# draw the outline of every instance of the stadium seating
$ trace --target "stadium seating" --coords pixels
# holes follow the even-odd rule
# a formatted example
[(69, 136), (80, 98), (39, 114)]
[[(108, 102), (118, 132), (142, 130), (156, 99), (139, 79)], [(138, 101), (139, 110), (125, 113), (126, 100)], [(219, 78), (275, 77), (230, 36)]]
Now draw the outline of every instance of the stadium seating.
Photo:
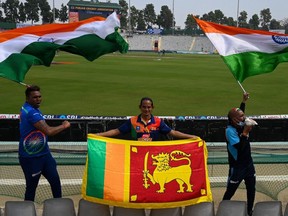
[(180, 207), (176, 208), (172, 208), (158, 209), (151, 209), (150, 214), (150, 216), (182, 216), (182, 208)]
[(34, 203), (31, 201), (7, 201), (5, 204), (5, 216), (36, 216), (36, 211)]
[(183, 216), (213, 216), (215, 215), (214, 208), (214, 203), (212, 202), (203, 202), (198, 204), (187, 206), (184, 208), (184, 212)]
[(113, 213), (112, 216), (145, 216), (145, 209), (138, 209), (128, 208), (118, 207), (114, 207), (113, 209)]
[[(220, 202), (217, 208), (217, 213), (214, 209), (214, 202), (204, 202), (197, 204), (189, 205), (184, 207), (156, 209), (139, 209), (108, 206), (108, 205), (96, 203), (80, 199), (79, 202), (77, 216), (151, 216), (232, 216), (247, 216), (246, 201), (228, 200), (224, 200)], [(77, 207), (75, 207), (71, 198), (52, 198), (44, 201), (43, 208), (36, 208), (34, 202), (30, 201), (6, 201), (5, 204), (4, 209), (0, 208), (0, 216), (4, 215), (5, 216), (57, 216), (76, 216)], [(264, 201), (256, 202), (254, 206), (253, 216), (288, 216), (288, 202), (286, 205), (284, 215), (282, 211), (282, 201)]]
[(73, 201), (69, 198), (52, 198), (44, 201), (43, 206), (43, 216), (76, 216), (76, 214)]
[(209, 40), (207, 37), (202, 37), (180, 36), (174, 36), (164, 35), (160, 36), (156, 35), (153, 36), (149, 35), (136, 35), (136, 34), (132, 36), (134, 37), (127, 37), (126, 39), (129, 44), (129, 50), (139, 50), (152, 51), (153, 49), (153, 43), (156, 39), (159, 43), (159, 49), (162, 50), (171, 51), (190, 52), (213, 53), (215, 49), (213, 45)]
[(218, 207), (217, 213), (216, 216), (232, 216), (230, 215), (237, 216), (247, 216), (247, 209), (246, 202), (244, 201), (228, 200), (224, 200), (222, 201), (221, 201)]
[(280, 201), (263, 201), (261, 202), (257, 202), (254, 207), (253, 216), (282, 216), (282, 205)]
[(81, 199), (79, 200), (78, 211), (78, 216), (111, 216), (110, 211), (110, 209), (108, 205), (106, 205), (90, 202), (83, 199)]
[[(77, 216), (151, 216), (232, 216), (247, 216), (246, 201), (228, 200), (224, 200), (220, 202), (217, 208), (217, 214), (214, 208), (214, 202), (204, 202), (183, 207), (174, 208), (148, 209), (139, 209), (108, 206), (108, 205), (91, 202), (80, 198), (78, 205), (78, 211)], [(43, 205), (43, 209), (36, 208), (34, 202), (28, 201), (6, 201), (5, 204), (4, 209), (0, 208), (0, 216), (44, 216), (76, 216), (76, 213), (73, 201), (69, 198), (52, 198), (44, 201)], [(288, 203), (287, 203), (283, 215), (282, 208), (282, 201), (261, 201), (255, 203), (254, 207), (253, 216), (288, 216)]]

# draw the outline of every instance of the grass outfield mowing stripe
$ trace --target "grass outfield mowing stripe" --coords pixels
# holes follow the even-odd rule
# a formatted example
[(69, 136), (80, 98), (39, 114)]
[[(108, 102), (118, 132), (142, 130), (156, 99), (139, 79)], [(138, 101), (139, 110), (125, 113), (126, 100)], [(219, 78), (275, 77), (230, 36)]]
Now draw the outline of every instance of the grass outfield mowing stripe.
[[(39, 66), (33, 66), (28, 73), (24, 82), (28, 84), (37, 84), (42, 88), (43, 102), (41, 108), (44, 114), (76, 114), (80, 115), (129, 116), (139, 114), (138, 106), (140, 99), (144, 96), (153, 97), (155, 105), (154, 114), (164, 116), (191, 115), (213, 115), (226, 116), (228, 110), (232, 107), (238, 106), (242, 98), (242, 91), (232, 74), (219, 56), (215, 55), (173, 54), (168, 53), (161, 57), (156, 53), (144, 53), (132, 52), (123, 55), (116, 53), (103, 56), (93, 62), (90, 62), (81, 57), (61, 52), (55, 57), (54, 62), (72, 62), (76, 64), (53, 64), (49, 67)], [(243, 86), (251, 94), (246, 111), (247, 115), (274, 114), (288, 114), (288, 94), (286, 94), (286, 88), (288, 81), (288, 63), (282, 63), (272, 73), (251, 77), (244, 81)], [(25, 99), (24, 93), (25, 87), (0, 77), (0, 113), (17, 114)]]

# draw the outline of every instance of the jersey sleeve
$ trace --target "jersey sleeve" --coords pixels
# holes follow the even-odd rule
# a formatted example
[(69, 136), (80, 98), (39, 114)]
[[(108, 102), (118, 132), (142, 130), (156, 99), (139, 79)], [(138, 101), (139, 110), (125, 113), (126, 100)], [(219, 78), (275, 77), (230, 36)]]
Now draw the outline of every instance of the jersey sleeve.
[(245, 113), (245, 110), (246, 104), (242, 102), (240, 105), (240, 109)]
[(238, 144), (240, 141), (240, 139), (236, 130), (236, 129), (231, 128), (227, 128), (226, 131), (226, 138), (229, 144), (232, 145)]
[(118, 130), (119, 130), (121, 134), (125, 134), (131, 132), (131, 120), (130, 119), (125, 122), (119, 127), (118, 126)]
[(34, 124), (41, 120), (45, 120), (44, 119), (41, 113), (37, 111), (34, 109), (33, 109), (29, 111), (28, 116), (28, 121), (32, 123), (33, 124)]
[(161, 119), (159, 130), (160, 130), (160, 133), (164, 134), (168, 134), (172, 129)]

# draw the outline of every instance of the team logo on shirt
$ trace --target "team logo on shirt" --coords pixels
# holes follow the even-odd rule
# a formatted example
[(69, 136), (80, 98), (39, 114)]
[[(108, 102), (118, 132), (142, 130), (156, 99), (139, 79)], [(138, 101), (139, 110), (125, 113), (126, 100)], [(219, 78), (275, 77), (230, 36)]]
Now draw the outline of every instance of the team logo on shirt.
[(46, 135), (40, 131), (33, 131), (25, 138), (23, 142), (23, 146), (25, 151), (26, 152), (30, 155), (39, 153), (44, 147), (46, 143)]
[(143, 134), (142, 137), (138, 138), (138, 141), (152, 141), (152, 137), (151, 139), (150, 134)]
[(139, 131), (140, 130), (140, 126), (136, 126), (136, 131)]

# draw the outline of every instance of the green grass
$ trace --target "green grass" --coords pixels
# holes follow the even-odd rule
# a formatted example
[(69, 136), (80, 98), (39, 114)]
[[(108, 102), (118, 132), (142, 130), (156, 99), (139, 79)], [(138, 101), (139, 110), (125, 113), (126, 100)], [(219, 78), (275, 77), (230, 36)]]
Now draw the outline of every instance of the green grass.
[[(136, 53), (120, 54), (116, 53), (103, 56), (93, 62), (88, 61), (81, 57), (62, 52), (54, 58), (54, 62), (75, 62), (75, 64), (53, 64), (49, 67), (41, 66), (33, 66), (27, 74), (24, 82), (28, 84), (35, 84), (40, 85), (43, 99), (41, 107), (42, 112), (46, 114), (68, 114), (89, 115), (122, 116), (139, 114), (138, 106), (140, 99), (144, 96), (150, 96), (154, 101), (155, 106), (154, 114), (163, 116), (192, 115), (214, 115), (225, 116), (230, 108), (239, 106), (242, 96), (242, 90), (220, 57), (216, 55), (168, 54), (161, 56), (155, 53)], [(288, 63), (281, 63), (274, 72), (248, 78), (242, 83), (245, 90), (251, 94), (246, 111), (247, 115), (274, 114), (286, 114), (288, 110), (288, 97), (286, 91), (288, 80)], [(0, 113), (10, 114), (17, 114), (25, 99), (24, 92), (26, 87), (0, 77)]]

